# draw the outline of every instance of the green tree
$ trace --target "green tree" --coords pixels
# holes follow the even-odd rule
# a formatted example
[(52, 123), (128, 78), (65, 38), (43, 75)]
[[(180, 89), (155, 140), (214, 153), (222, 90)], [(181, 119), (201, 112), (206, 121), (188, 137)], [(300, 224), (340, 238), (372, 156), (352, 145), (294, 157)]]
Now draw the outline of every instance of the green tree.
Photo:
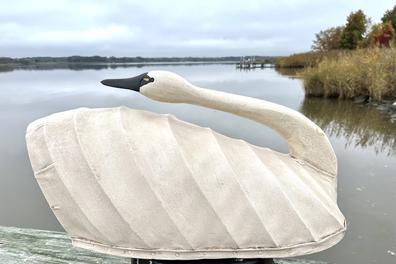
[(344, 49), (355, 49), (363, 42), (369, 20), (361, 9), (357, 11), (352, 13), (348, 16), (346, 25), (341, 35), (340, 47)]
[(341, 36), (343, 32), (344, 28), (343, 26), (337, 26), (339, 27), (334, 27), (324, 30), (320, 31), (319, 33), (315, 34), (315, 39), (313, 42), (312, 49), (318, 51), (327, 51), (331, 50), (340, 49)]
[(390, 21), (394, 29), (396, 30), (396, 5), (392, 8), (394, 9), (388, 10), (386, 11), (382, 18), (382, 22), (385, 23)]

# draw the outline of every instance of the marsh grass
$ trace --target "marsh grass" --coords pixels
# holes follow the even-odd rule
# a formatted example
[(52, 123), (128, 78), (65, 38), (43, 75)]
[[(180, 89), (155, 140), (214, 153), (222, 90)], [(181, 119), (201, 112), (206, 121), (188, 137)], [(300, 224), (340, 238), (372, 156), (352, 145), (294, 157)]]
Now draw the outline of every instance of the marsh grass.
[(301, 74), (304, 81), (304, 88), (307, 96), (315, 96), (345, 98), (352, 98), (363, 95), (368, 96), (374, 100), (380, 101), (386, 98), (396, 98), (396, 49), (375, 49), (363, 49), (345, 53), (340, 53), (335, 56), (323, 57), (321, 61), (315, 66), (306, 68)]
[(325, 57), (335, 57), (339, 55), (341, 53), (345, 53), (348, 51), (344, 51), (334, 50), (333, 51), (321, 52), (318, 51), (314, 52), (309, 52), (294, 54), (291, 55), (286, 57), (280, 57), (275, 60), (275, 66), (278, 68), (296, 68), (313, 67), (320, 63)]

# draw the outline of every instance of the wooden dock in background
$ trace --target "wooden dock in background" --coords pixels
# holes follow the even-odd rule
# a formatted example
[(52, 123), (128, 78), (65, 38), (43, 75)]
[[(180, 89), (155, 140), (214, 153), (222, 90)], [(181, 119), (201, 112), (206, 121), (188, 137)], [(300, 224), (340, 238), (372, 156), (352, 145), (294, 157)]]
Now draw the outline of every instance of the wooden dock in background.
[[(23, 263), (34, 264), (44, 264), (48, 263), (65, 264), (127, 264), (132, 263), (130, 259), (97, 253), (73, 247), (69, 238), (62, 232), (58, 232), (8, 227), (4, 227), (0, 226), (0, 263), (9, 264), (19, 264)], [(274, 263), (281, 264), (326, 264), (325, 262), (321, 262), (295, 259), (277, 259)]]
[(249, 57), (241, 57), (240, 61), (236, 64), (236, 68), (241, 69), (245, 69), (264, 68), (273, 68), (275, 67), (274, 64), (270, 64), (266, 61), (262, 60), (256, 60), (256, 58), (255, 56), (251, 56)]

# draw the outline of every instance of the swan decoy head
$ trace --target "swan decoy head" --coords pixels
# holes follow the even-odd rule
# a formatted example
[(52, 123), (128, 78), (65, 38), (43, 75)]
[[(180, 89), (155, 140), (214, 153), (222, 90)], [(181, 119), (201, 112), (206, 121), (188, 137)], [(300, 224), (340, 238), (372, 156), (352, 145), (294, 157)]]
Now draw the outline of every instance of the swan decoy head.
[(194, 86), (182, 77), (174, 73), (166, 71), (149, 71), (151, 72), (144, 73), (134, 77), (121, 79), (108, 79), (101, 81), (101, 83), (108, 86), (136, 91), (154, 100), (165, 102), (180, 103), (186, 103), (194, 91)]

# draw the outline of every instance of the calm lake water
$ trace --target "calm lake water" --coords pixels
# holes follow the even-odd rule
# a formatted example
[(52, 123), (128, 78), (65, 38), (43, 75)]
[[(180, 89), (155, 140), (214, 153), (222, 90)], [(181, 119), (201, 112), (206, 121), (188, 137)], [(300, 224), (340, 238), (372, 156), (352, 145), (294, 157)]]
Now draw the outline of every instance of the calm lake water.
[(169, 104), (152, 101), (135, 92), (105, 87), (98, 82), (105, 78), (130, 77), (147, 71), (160, 69), (176, 72), (198, 86), (259, 98), (280, 104), (300, 111), (322, 127), (329, 137), (335, 149), (339, 163), (339, 206), (347, 218), (348, 228), (346, 236), (338, 245), (324, 252), (304, 257), (308, 259), (320, 260), (332, 263), (396, 263), (396, 234), (396, 124), (392, 123), (375, 108), (370, 108), (343, 101), (316, 99), (305, 99), (301, 81), (280, 74), (273, 69), (260, 69), (249, 71), (242, 71), (235, 69), (234, 65), (149, 65), (140, 67), (111, 67), (100, 66), (84, 69), (77, 67), (69, 69), (37, 69), (6, 71), (0, 72), (0, 214), (0, 225), (56, 230), (62, 230), (46, 203), (33, 176), (26, 151), (24, 135), (27, 125), (34, 120), (52, 113), (80, 107), (113, 107), (124, 105), (131, 108), (142, 109), (160, 113), (172, 113), (180, 119), (200, 125), (210, 127), (228, 136), (240, 138), (257, 145), (264, 146), (283, 152), (287, 152), (287, 147), (284, 141), (271, 130), (248, 120), (215, 110), (182, 104)]

